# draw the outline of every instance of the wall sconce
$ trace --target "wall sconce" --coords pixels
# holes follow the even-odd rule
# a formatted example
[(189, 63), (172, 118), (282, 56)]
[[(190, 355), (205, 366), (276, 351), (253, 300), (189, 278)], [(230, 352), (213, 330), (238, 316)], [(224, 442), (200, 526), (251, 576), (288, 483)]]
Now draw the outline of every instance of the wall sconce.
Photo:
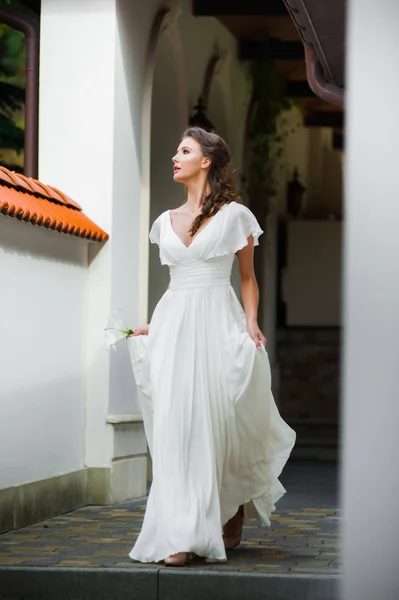
[(214, 126), (205, 115), (206, 107), (203, 102), (201, 94), (198, 98), (197, 104), (194, 108), (195, 112), (193, 116), (189, 118), (189, 126), (193, 126), (200, 127), (205, 130), (210, 132), (214, 132), (215, 128)]
[(299, 181), (299, 173), (296, 167), (293, 172), (293, 176), (287, 185), (287, 206), (288, 214), (296, 219), (300, 215), (303, 209), (304, 200), (304, 196), (306, 189), (304, 185)]

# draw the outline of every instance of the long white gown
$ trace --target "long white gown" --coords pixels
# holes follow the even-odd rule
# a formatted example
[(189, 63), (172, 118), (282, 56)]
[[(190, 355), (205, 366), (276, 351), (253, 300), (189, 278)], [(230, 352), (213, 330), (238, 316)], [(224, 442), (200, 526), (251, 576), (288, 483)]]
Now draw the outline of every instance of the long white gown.
[(276, 502), (285, 492), (278, 478), (295, 442), (295, 433), (280, 417), (270, 389), (271, 379), (266, 349), (259, 351), (246, 331), (245, 313), (229, 281), (236, 252), (248, 244), (248, 236), (253, 235), (255, 246), (262, 231), (251, 211), (236, 201), (224, 206), (194, 238), (190, 246), (186, 246), (172, 228), (169, 211), (161, 213), (150, 230), (150, 241), (159, 245), (161, 263), (170, 266), (170, 287), (157, 304), (150, 323), (149, 335), (128, 338), (135, 379), (139, 390), (145, 429), (153, 464), (153, 479), (141, 532), (129, 556), (140, 562), (157, 562), (176, 552), (193, 552), (208, 559), (225, 560), (226, 554), (222, 538), (222, 526), (244, 505), (244, 519), (257, 518), (267, 525)]

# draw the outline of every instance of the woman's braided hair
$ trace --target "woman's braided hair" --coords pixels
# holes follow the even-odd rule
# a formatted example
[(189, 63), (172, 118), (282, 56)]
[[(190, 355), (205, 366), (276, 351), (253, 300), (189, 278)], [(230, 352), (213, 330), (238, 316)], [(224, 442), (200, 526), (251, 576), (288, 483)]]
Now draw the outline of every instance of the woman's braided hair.
[(211, 165), (208, 176), (209, 180), (210, 190), (209, 194), (203, 198), (201, 212), (193, 221), (189, 233), (193, 237), (205, 220), (214, 216), (224, 204), (239, 200), (239, 195), (233, 182), (232, 174), (232, 170), (230, 165), (231, 157), (230, 151), (226, 143), (221, 137), (214, 133), (209, 132), (199, 127), (189, 127), (184, 133), (182, 138), (191, 137), (200, 145), (203, 155), (211, 159)]

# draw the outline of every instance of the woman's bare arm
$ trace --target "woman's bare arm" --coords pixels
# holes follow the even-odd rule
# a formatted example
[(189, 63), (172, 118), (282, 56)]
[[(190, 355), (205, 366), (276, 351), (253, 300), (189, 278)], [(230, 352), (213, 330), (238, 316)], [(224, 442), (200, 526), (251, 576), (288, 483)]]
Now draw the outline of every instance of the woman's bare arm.
[(259, 291), (254, 271), (253, 259), (254, 255), (254, 242), (252, 234), (248, 239), (248, 245), (237, 252), (240, 275), (240, 287), (244, 310), (246, 317), (247, 330), (250, 336), (254, 341), (259, 350), (266, 345), (267, 341), (260, 329), (258, 325), (257, 318), (259, 299)]

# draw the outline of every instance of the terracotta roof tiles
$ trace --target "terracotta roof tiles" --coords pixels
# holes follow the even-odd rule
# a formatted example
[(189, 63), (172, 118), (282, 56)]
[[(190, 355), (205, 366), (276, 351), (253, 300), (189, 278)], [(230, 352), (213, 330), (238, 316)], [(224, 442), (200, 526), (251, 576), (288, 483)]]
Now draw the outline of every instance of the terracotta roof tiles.
[(46, 185), (35, 179), (18, 174), (0, 166), (0, 213), (12, 217), (29, 222), (35, 225), (99, 242), (106, 240), (109, 236), (84, 214), (81, 207), (74, 201), (56, 188)]

